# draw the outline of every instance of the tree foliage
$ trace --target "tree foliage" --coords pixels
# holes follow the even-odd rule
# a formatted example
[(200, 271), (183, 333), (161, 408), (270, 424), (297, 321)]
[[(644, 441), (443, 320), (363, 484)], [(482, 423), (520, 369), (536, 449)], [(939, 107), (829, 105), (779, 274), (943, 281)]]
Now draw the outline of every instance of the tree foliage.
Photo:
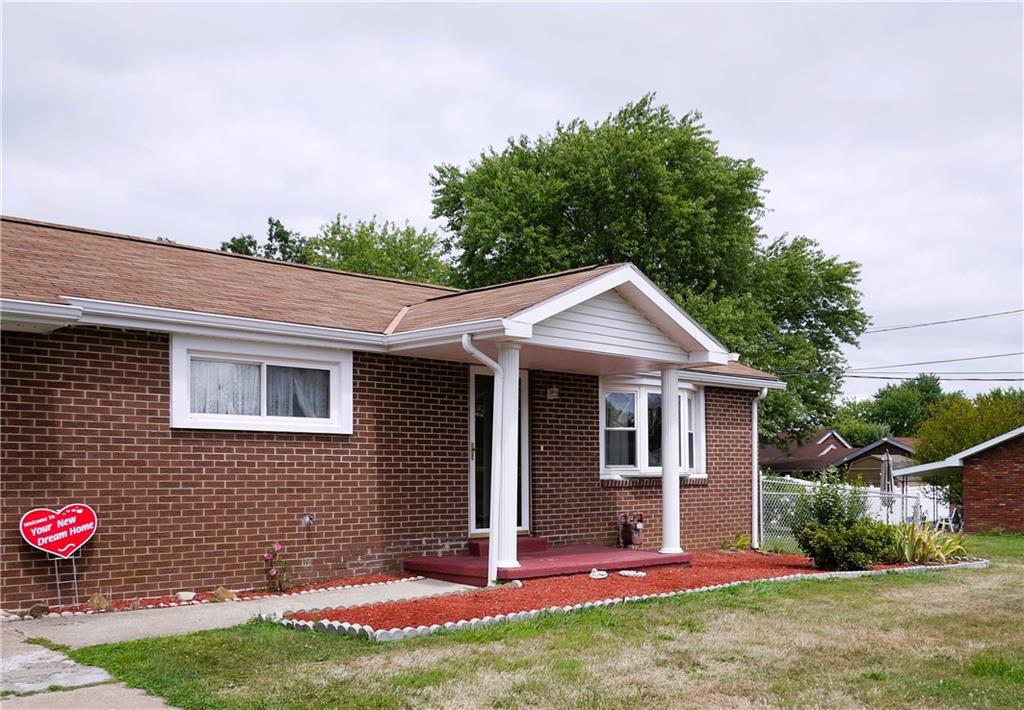
[(872, 421), (871, 400), (847, 400), (843, 401), (839, 408), (832, 428), (834, 429), (855, 448), (864, 447), (887, 436), (893, 435), (888, 425)]
[[(933, 405), (918, 431), (918, 443), (914, 456), (919, 463), (928, 463), (941, 460), (1016, 428), (1024, 425), (1024, 388), (997, 388), (988, 392), (978, 394), (973, 401), (958, 393), (947, 397)], [(934, 478), (931, 482), (939, 488), (947, 502), (957, 505), (962, 504), (962, 477), (958, 474)]]
[(897, 384), (886, 385), (877, 390), (871, 399), (863, 400), (845, 400), (838, 409), (833, 425), (853, 446), (864, 446), (886, 436), (915, 436), (921, 423), (936, 404), (953, 395), (943, 392), (939, 378), (932, 374), (924, 374)]
[(409, 224), (399, 225), (391, 221), (359, 220), (351, 223), (338, 214), (335, 219), (322, 225), (316, 235), (307, 237), (286, 228), (274, 217), (269, 218), (266, 240), (261, 243), (251, 234), (242, 234), (222, 243), (221, 250), (230, 252), (371, 275), (444, 285), (452, 281), (452, 268), (442, 253), (442, 248), (436, 233), (416, 229)]
[(831, 419), (845, 364), (840, 345), (855, 343), (868, 321), (860, 305), (859, 265), (827, 255), (814, 240), (802, 237), (765, 240), (759, 235), (758, 222), (764, 211), (763, 171), (750, 160), (723, 155), (697, 112), (676, 117), (649, 94), (596, 124), (574, 120), (541, 137), (510, 139), (501, 151), (491, 149), (464, 168), (449, 164), (438, 165), (433, 175), (434, 217), (443, 219), (448, 231), (444, 246), (455, 258), (456, 279), (461, 286), (475, 287), (594, 264), (632, 261), (731, 350), (743, 353), (745, 363), (781, 374), (789, 384), (787, 393), (772, 392), (761, 409), (762, 434), (809, 430)]
[(915, 378), (884, 386), (875, 393), (870, 410), (870, 420), (888, 426), (894, 436), (914, 436), (927, 415), (930, 408), (947, 396), (943, 393), (939, 378), (932, 374), (923, 374)]
[(918, 430), (918, 445), (915, 452), (915, 459), (921, 463), (938, 461), (1018, 427), (1024, 426), (1024, 388), (997, 388), (987, 392), (978, 394), (973, 401), (960, 394), (948, 397), (934, 405)]

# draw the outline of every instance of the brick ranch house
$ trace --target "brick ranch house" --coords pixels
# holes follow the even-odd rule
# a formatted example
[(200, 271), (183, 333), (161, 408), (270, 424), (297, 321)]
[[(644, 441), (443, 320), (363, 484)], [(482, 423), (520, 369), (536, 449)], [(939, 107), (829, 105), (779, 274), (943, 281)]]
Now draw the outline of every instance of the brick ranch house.
[(896, 481), (920, 479), (927, 481), (930, 476), (962, 475), (963, 491), (963, 526), (965, 532), (986, 532), (997, 530), (1024, 532), (1024, 425), (939, 461), (901, 469), (895, 473)]
[[(252, 588), (265, 583), (262, 550), (279, 540), (299, 579), (313, 580), (398, 570), (402, 563), (466, 551), (469, 539), (487, 560), (481, 580), (514, 577), (530, 541), (542, 540), (554, 550), (581, 543), (616, 544), (619, 513), (637, 511), (645, 515), (645, 554), (679, 555), (685, 548), (717, 547), (725, 537), (757, 531), (752, 493), (757, 473), (757, 405), (761, 395), (785, 385), (772, 375), (744, 366), (631, 264), (596, 266), (494, 287), (463, 291), (239, 256), (178, 244), (6, 217), (0, 234), (2, 342), (2, 605), (54, 599), (53, 562), (19, 538), (19, 516), (33, 507), (58, 508), (73, 502), (90, 504), (100, 516), (98, 530), (77, 561), (80, 589), (123, 597), (225, 587)], [(677, 405), (661, 410), (664, 390), (677, 392)], [(662, 464), (679, 474), (662, 478)]]

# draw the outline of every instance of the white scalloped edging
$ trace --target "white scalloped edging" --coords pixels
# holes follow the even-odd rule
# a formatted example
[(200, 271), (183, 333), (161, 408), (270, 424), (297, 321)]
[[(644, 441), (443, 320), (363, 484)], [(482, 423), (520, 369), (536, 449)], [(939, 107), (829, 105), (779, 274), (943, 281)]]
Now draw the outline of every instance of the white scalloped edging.
[[(369, 639), (381, 642), (402, 640), (430, 634), (440, 631), (455, 631), (488, 626), (499, 623), (520, 621), (535, 618), (543, 614), (569, 613), (579, 610), (661, 598), (667, 598), (762, 582), (784, 582), (811, 579), (851, 578), (898, 573), (960, 569), (983, 569), (990, 565), (990, 560), (980, 559), (944, 565), (919, 565), (879, 570), (845, 571), (787, 575), (776, 577), (737, 581), (669, 592), (620, 597), (563, 606), (557, 606), (472, 619), (424, 626), (384, 629), (375, 629), (371, 626), (344, 622), (320, 620), (315, 622), (287, 619), (278, 613), (261, 615), (260, 618), (297, 630), (316, 631)], [(291, 613), (311, 613), (324, 610), (297, 610)]]
[[(413, 576), (396, 579), (357, 584), (328, 586), (302, 590), (294, 592), (264, 594), (245, 598), (225, 600), (229, 602), (244, 602), (261, 600), (270, 600), (288, 597), (295, 597), (308, 594), (388, 585), (426, 579), (422, 576)], [(192, 600), (166, 603), (161, 603), (141, 605), (136, 609), (113, 610), (109, 612), (99, 612), (95, 610), (52, 612), (43, 615), (37, 618), (51, 618), (90, 615), (98, 613), (118, 613), (122, 611), (133, 611), (143, 609), (168, 608), (203, 604), (218, 603), (208, 600)], [(33, 621), (35, 617), (13, 613), (0, 613), (0, 621)]]

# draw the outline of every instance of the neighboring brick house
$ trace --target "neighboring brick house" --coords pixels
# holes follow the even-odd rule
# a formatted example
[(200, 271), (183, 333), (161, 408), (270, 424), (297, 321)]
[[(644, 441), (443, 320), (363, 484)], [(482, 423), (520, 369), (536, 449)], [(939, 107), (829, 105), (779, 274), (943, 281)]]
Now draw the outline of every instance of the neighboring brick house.
[(961, 475), (963, 483), (963, 523), (965, 532), (984, 532), (996, 530), (1024, 532), (1024, 427), (1020, 427), (939, 461), (902, 469), (895, 473), (897, 478), (916, 478), (926, 480), (933, 476)]
[[(769, 374), (745, 367), (630, 264), (598, 266), (506, 285), (463, 291), (294, 265), (163, 242), (4, 217), (0, 234), (2, 474), (0, 481), (0, 605), (54, 599), (53, 558), (21, 541), (18, 520), (30, 508), (85, 503), (97, 510), (100, 528), (76, 561), (81, 589), (124, 597), (217, 587), (256, 587), (265, 579), (260, 554), (270, 542), (281, 541), (298, 577), (311, 580), (397, 570), (405, 559), (466, 551), (470, 538), (487, 538), (487, 579), (516, 576), (522, 535), (545, 539), (549, 545), (615, 544), (619, 513), (642, 512), (646, 523), (644, 547), (670, 556), (686, 548), (710, 548), (739, 532), (757, 532), (752, 492), (756, 474), (756, 403), (766, 390), (785, 386)], [(662, 386), (678, 389), (677, 406), (661, 409)], [(679, 473), (661, 480), (662, 461)]]

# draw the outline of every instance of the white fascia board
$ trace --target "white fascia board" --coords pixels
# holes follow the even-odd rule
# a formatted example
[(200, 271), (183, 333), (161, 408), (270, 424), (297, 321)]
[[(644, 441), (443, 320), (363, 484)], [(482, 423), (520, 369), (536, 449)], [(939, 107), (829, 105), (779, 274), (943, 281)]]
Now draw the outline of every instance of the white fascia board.
[(709, 373), (699, 373), (684, 369), (680, 369), (680, 380), (701, 384), (717, 385), (728, 388), (754, 389), (758, 390), (765, 389), (782, 391), (787, 388), (786, 382), (778, 380), (770, 380), (734, 375), (725, 375)]
[(625, 264), (514, 314), (515, 320), (531, 324), (536, 324), (601, 294), (616, 288), (653, 323), (693, 355), (690, 362), (706, 362), (718, 364), (727, 364), (729, 360), (729, 351), (704, 329), (638, 269), (630, 264)]
[(951, 472), (958, 470), (962, 467), (961, 463), (947, 459), (945, 460), (908, 467), (895, 470), (892, 472), (894, 477), (937, 475), (942, 473)]
[(385, 342), (389, 352), (397, 352), (417, 348), (461, 342), (462, 334), (470, 334), (476, 339), (482, 340), (504, 338), (529, 339), (532, 335), (533, 325), (510, 319), (488, 319), (483, 320), (419, 329), (385, 336)]
[(69, 305), (11, 299), (0, 299), (0, 327), (9, 327), (13, 329), (35, 332), (50, 332), (57, 329), (77, 322), (81, 315), (81, 309), (73, 305)]
[[(846, 448), (853, 448), (839, 433), (833, 430), (828, 430), (828, 432), (820, 439), (816, 443), (820, 445), (825, 441), (831, 436), (835, 436)], [(879, 443), (883, 443), (884, 439), (872, 445), (873, 446)]]
[(288, 344), (307, 345), (314, 341), (321, 346), (376, 352), (385, 352), (384, 334), (372, 333), (242, 317), (105, 301), (65, 296), (64, 299), (82, 311), (77, 324), (149, 330)]

